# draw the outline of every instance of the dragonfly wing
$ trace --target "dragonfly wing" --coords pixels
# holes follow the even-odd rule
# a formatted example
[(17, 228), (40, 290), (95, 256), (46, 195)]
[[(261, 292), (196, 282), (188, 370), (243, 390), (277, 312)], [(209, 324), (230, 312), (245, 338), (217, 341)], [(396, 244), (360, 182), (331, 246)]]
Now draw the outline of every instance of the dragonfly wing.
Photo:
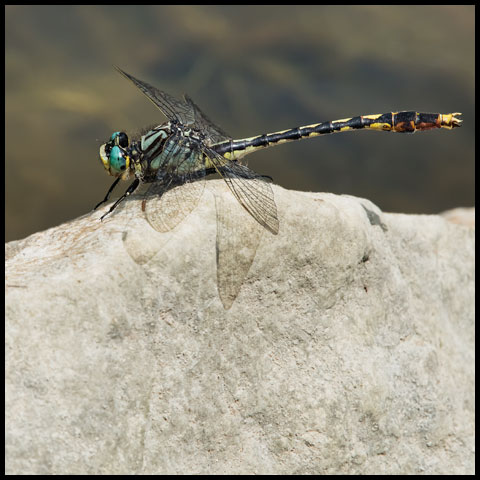
[(155, 230), (162, 232), (170, 231), (183, 220), (198, 204), (204, 189), (204, 181), (206, 173), (201, 150), (197, 146), (193, 146), (184, 138), (175, 138), (171, 140), (175, 146), (162, 159), (163, 164), (158, 171), (157, 177), (145, 194), (145, 198), (142, 205), (148, 221)]
[(201, 197), (204, 190), (205, 180), (198, 180), (194, 182), (188, 182), (184, 184), (172, 183), (167, 182), (163, 184), (156, 183), (151, 186), (145, 195), (145, 199), (142, 208), (144, 208), (147, 220), (154, 229), (160, 232), (168, 232), (174, 228), (192, 212), (197, 205)]
[(140, 89), (144, 95), (148, 97), (162, 112), (169, 120), (174, 120), (186, 125), (194, 124), (195, 116), (192, 106), (184, 101), (179, 100), (171, 95), (156, 88), (145, 82), (135, 78), (118, 67), (115, 66), (118, 72), (133, 83), (136, 87)]
[(194, 102), (189, 96), (185, 94), (184, 97), (185, 101), (192, 109), (194, 113), (195, 121), (192, 127), (206, 134), (211, 144), (219, 143), (223, 141), (233, 139), (223, 129), (212, 122)]
[(219, 194), (215, 193), (215, 200), (217, 220), (217, 234), (216, 238), (217, 260), (217, 285), (220, 298), (225, 309), (229, 309), (233, 303), (246, 279), (256, 254), (259, 243), (265, 230), (247, 211), (239, 206), (237, 200), (231, 195), (223, 192)]
[(226, 159), (212, 149), (206, 148), (204, 153), (212, 163), (216, 170), (222, 177), (225, 181), (233, 194), (241, 204), (257, 222), (274, 234), (278, 234), (279, 224), (274, 196), (269, 178), (260, 175), (254, 172), (244, 165)]

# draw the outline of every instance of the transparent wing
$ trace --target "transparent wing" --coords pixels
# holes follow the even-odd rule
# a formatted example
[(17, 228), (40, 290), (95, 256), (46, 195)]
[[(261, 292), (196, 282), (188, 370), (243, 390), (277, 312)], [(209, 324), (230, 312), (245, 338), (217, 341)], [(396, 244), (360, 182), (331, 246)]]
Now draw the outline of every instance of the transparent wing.
[(202, 111), (194, 102), (189, 96), (185, 94), (184, 97), (186, 103), (190, 105), (194, 113), (195, 121), (192, 127), (200, 131), (206, 135), (209, 141), (208, 143), (212, 144), (219, 143), (226, 140), (231, 140), (232, 138), (220, 127), (214, 124)]
[(229, 161), (216, 152), (212, 149), (204, 147), (203, 152), (210, 160), (217, 171), (225, 181), (233, 194), (244, 208), (247, 210), (254, 219), (273, 234), (277, 234), (279, 229), (279, 224), (274, 196), (270, 183), (270, 179), (254, 172), (247, 167), (236, 162)]
[(188, 103), (177, 99), (169, 94), (162, 91), (154, 87), (147, 83), (137, 79), (124, 71), (117, 66), (114, 66), (117, 70), (120, 73), (129, 80), (147, 96), (162, 112), (169, 120), (175, 120), (185, 125), (190, 125), (194, 123), (195, 119), (195, 115), (193, 107)]
[(167, 232), (173, 229), (193, 211), (198, 204), (204, 190), (205, 180), (198, 180), (194, 182), (181, 184), (165, 182), (162, 186), (158, 183), (151, 186), (145, 196), (146, 197), (144, 207), (147, 220), (154, 229), (160, 232)]
[(197, 205), (203, 193), (205, 184), (204, 180), (206, 173), (201, 150), (196, 146), (192, 148), (191, 143), (188, 147), (185, 138), (173, 138), (177, 148), (170, 150), (169, 154), (163, 159), (168, 168), (159, 171), (157, 177), (145, 194), (142, 208), (144, 209), (148, 222), (156, 231), (163, 232), (171, 230), (183, 220)]
[(243, 208), (239, 205), (236, 199), (224, 189), (214, 191), (217, 219), (217, 235), (216, 239), (217, 257), (217, 285), (220, 298), (225, 309), (229, 309), (233, 303), (246, 279), (256, 254), (257, 249), (265, 229)]

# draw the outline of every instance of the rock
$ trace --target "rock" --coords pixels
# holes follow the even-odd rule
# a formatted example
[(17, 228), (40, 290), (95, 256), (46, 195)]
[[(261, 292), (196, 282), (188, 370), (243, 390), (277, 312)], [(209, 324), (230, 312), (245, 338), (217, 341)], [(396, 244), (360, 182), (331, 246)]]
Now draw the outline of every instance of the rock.
[[(474, 228), (445, 221), (441, 216), (387, 214), (367, 200), (330, 194), (292, 192), (273, 186), (281, 224), (278, 236), (258, 228), (220, 181), (210, 181), (197, 208), (170, 233), (155, 232), (145, 220), (137, 197), (100, 223), (101, 211), (6, 245), (6, 474), (474, 474)], [(224, 221), (218, 233), (216, 216)]]
[(440, 213), (444, 218), (450, 222), (473, 227), (475, 226), (475, 208), (456, 208)]

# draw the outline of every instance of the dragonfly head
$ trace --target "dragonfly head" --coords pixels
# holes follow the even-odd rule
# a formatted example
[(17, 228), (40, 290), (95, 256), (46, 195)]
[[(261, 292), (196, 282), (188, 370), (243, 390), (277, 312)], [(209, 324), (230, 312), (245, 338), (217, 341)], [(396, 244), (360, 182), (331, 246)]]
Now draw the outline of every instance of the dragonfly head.
[(107, 143), (103, 144), (100, 148), (100, 158), (105, 169), (111, 176), (120, 177), (125, 180), (130, 177), (130, 166), (131, 160), (128, 151), (129, 142), (127, 134), (124, 132), (114, 132)]

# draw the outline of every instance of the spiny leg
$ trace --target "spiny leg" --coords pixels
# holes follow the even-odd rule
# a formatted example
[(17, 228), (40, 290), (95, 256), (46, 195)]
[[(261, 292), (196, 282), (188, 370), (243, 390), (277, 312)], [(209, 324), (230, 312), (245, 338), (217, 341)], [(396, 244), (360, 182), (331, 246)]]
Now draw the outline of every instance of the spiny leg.
[(104, 199), (100, 202), (94, 207), (93, 211), (95, 211), (99, 206), (108, 201), (110, 195), (119, 182), (121, 178), (117, 178), (111, 186), (108, 191)]
[(112, 206), (100, 219), (103, 222), (103, 218), (112, 213), (115, 208), (127, 197), (133, 193), (136, 190), (140, 183), (140, 181), (137, 177), (130, 185), (127, 190)]

